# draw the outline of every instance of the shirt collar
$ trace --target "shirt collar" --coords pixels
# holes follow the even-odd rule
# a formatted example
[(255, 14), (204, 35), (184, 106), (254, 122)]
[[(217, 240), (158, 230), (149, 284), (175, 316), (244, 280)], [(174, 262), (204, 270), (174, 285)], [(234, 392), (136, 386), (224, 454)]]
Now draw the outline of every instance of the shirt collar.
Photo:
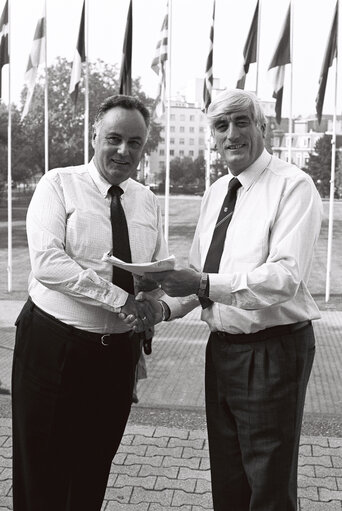
[[(112, 184), (107, 181), (99, 172), (96, 167), (93, 158), (88, 164), (88, 170), (90, 175), (101, 194), (105, 197), (108, 195), (108, 192), (112, 185)], [(127, 189), (129, 182), (129, 178), (119, 184), (120, 188), (125, 192)]]
[(260, 156), (245, 170), (235, 177), (237, 177), (245, 190), (249, 189), (251, 186), (259, 177), (263, 172), (269, 165), (272, 158), (272, 154), (271, 156), (265, 148)]

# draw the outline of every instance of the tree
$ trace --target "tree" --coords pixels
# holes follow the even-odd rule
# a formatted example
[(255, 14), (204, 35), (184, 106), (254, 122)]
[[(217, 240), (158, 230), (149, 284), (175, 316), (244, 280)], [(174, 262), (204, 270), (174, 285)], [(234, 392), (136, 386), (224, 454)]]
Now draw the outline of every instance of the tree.
[[(310, 154), (307, 169), (304, 169), (313, 179), (322, 197), (327, 197), (330, 193), (331, 163), (332, 150), (331, 149), (331, 135), (325, 135), (316, 141), (314, 152)], [(338, 172), (336, 174), (337, 178), (335, 184), (335, 197), (339, 198), (338, 181), (339, 183)], [(336, 169), (340, 168), (339, 156), (339, 152), (336, 150)]]
[[(49, 168), (77, 165), (83, 163), (84, 159), (83, 151), (84, 143), (84, 79), (81, 80), (76, 112), (69, 96), (69, 88), (71, 65), (64, 58), (58, 57), (54, 65), (48, 68), (49, 135)], [(37, 83), (29, 112), (22, 122), (28, 154), (27, 163), (32, 172), (44, 172), (44, 77), (40, 75)], [(100, 60), (89, 65), (89, 156), (93, 153), (91, 144), (92, 126), (99, 104), (107, 97), (118, 93), (118, 71), (116, 65), (110, 65)], [(160, 139), (159, 133), (160, 129), (156, 123), (152, 122), (148, 141), (144, 151), (148, 153), (156, 147)], [(135, 79), (133, 83), (133, 94), (140, 98), (149, 108), (153, 105), (153, 99), (147, 97), (141, 89), (140, 79)], [(23, 102), (26, 93), (25, 89), (22, 94)]]

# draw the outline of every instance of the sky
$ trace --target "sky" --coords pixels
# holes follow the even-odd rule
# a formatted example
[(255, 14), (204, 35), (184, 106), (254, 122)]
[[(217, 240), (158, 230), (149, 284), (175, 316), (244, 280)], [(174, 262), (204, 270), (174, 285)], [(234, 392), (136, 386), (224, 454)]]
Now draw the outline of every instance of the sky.
[[(336, 0), (292, 0), (293, 16), (292, 112), (294, 116), (314, 114), (319, 75), (330, 30)], [(192, 99), (189, 93), (196, 78), (203, 78), (208, 52), (213, 0), (172, 0), (171, 33), (171, 96), (178, 94), (188, 94), (188, 100)], [(257, 0), (216, 0), (216, 10), (213, 65), (214, 77), (219, 78), (221, 87), (234, 87), (242, 64), (242, 53)], [(166, 0), (133, 0), (133, 48), (132, 71), (133, 78), (140, 76), (143, 89), (148, 95), (155, 97), (159, 77), (150, 69), (166, 8)], [(89, 18), (88, 27), (89, 35), (88, 50), (89, 60), (101, 59), (108, 63), (120, 65), (129, 0), (88, 0)], [(43, 10), (43, 0), (11, 0), (11, 99), (18, 103), (37, 21)], [(52, 64), (58, 55), (72, 62), (77, 39), (83, 0), (47, 0), (48, 64)], [(261, 11), (258, 80), (258, 95), (263, 100), (272, 101), (272, 85), (267, 70), (277, 44), (290, 0), (261, 0)], [(335, 64), (330, 68), (323, 113), (332, 113), (334, 106), (334, 86)], [(286, 65), (283, 105), (283, 116), (289, 115), (291, 71), (291, 65)], [(247, 76), (246, 89), (256, 90), (257, 64), (253, 64)], [(7, 65), (3, 72), (4, 101), (8, 98)], [(342, 111), (342, 96), (337, 103), (337, 113)], [(342, 77), (341, 70), (342, 62), (339, 62), (338, 75)], [(0, 0), (1, 13), (6, 0)]]

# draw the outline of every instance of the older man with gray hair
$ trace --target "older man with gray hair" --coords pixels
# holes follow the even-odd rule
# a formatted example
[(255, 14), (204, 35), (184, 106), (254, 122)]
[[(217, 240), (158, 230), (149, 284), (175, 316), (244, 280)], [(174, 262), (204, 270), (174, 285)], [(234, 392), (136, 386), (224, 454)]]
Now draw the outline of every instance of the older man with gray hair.
[(308, 282), (314, 247), (320, 231), (322, 207), (320, 198), (311, 178), (296, 166), (272, 156), (265, 148), (266, 120), (259, 101), (254, 94), (240, 90), (225, 90), (214, 99), (208, 110), (208, 118), (217, 147), (230, 172), (216, 181), (204, 195), (199, 219), (189, 257), (190, 267), (154, 275), (169, 296), (186, 298), (164, 298), (164, 320), (182, 316), (201, 302), (203, 319), (211, 331), (207, 346), (205, 378), (207, 420), (214, 506), (215, 511), (294, 511), (297, 507), (297, 469), (299, 441), (306, 389), (314, 358), (315, 342), (311, 321), (320, 317), (319, 311), (308, 290)]

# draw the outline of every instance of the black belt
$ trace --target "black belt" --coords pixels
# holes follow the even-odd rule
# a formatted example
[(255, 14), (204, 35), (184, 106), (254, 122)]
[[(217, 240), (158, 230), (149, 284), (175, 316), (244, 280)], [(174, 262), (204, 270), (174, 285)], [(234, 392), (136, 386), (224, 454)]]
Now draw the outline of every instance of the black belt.
[(211, 333), (217, 336), (221, 339), (223, 339), (229, 343), (236, 344), (252, 343), (265, 340), (269, 338), (278, 336), (291, 334), (311, 324), (310, 320), (300, 322), (291, 324), (275, 326), (258, 331), (254, 333), (246, 334), (232, 334), (225, 332), (219, 331), (215, 331)]
[(28, 301), (30, 305), (30, 310), (42, 316), (47, 320), (51, 322), (56, 326), (63, 329), (68, 333), (81, 338), (84, 340), (89, 341), (106, 346), (110, 345), (116, 341), (125, 337), (132, 337), (136, 335), (132, 330), (121, 333), (103, 333), (105, 334), (91, 332), (77, 328), (62, 322), (53, 316), (44, 311), (35, 304), (29, 296)]

